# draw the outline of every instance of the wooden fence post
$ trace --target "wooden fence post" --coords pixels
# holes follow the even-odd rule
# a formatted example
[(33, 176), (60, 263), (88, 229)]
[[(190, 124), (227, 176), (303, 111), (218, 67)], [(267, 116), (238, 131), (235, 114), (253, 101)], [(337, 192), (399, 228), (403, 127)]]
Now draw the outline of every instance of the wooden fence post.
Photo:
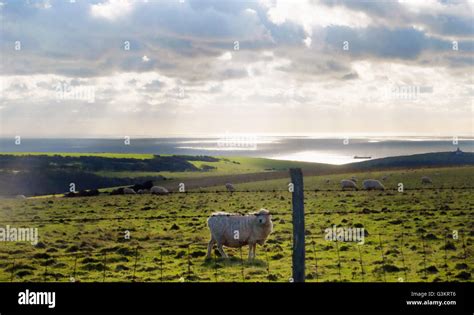
[(305, 235), (304, 212), (304, 191), (302, 170), (299, 168), (291, 168), (290, 173), (291, 181), (293, 185), (292, 200), (292, 204), (293, 210), (292, 214), (293, 226), (293, 253), (292, 255), (293, 271), (292, 277), (294, 282), (305, 282)]

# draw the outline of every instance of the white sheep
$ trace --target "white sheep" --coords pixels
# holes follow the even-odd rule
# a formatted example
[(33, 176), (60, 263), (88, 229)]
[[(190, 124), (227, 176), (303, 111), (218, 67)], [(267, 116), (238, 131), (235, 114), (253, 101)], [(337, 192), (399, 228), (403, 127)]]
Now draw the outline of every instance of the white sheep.
[(432, 184), (432, 181), (430, 177), (424, 176), (421, 179), (421, 183), (424, 184)]
[(126, 187), (126, 188), (123, 189), (123, 193), (126, 194), (136, 194), (136, 192), (131, 188)]
[(269, 211), (262, 208), (259, 212), (244, 215), (221, 212), (214, 213), (208, 218), (207, 223), (210, 230), (211, 236), (208, 246), (206, 259), (211, 258), (211, 250), (216, 243), (218, 250), (224, 259), (228, 257), (224, 251), (223, 246), (238, 248), (249, 244), (249, 259), (255, 258), (256, 244), (263, 245), (266, 239), (273, 230), (273, 224), (271, 220), (271, 215)]
[(369, 190), (385, 190), (385, 188), (383, 184), (380, 181), (372, 179), (368, 179), (363, 181), (363, 185), (364, 189)]
[(352, 176), (351, 178), (351, 182), (352, 180), (355, 184), (357, 182), (357, 178), (354, 176)]
[(347, 189), (353, 189), (357, 190), (358, 189), (356, 184), (352, 180), (344, 179), (340, 181), (342, 190)]
[(150, 190), (150, 192), (151, 194), (164, 195), (168, 194), (169, 192), (167, 189), (161, 186), (153, 186)]
[(227, 190), (227, 191), (232, 192), (236, 191), (235, 190), (235, 187), (230, 183), (226, 183), (225, 186)]

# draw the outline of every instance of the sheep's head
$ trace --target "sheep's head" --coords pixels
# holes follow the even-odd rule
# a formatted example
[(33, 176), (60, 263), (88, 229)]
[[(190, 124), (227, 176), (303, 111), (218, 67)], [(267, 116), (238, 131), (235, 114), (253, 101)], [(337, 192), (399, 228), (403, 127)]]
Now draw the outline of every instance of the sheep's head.
[(260, 225), (266, 225), (270, 223), (271, 223), (272, 216), (271, 215), (269, 211), (265, 209), (261, 209), (261, 210), (253, 214), (257, 217), (257, 223)]

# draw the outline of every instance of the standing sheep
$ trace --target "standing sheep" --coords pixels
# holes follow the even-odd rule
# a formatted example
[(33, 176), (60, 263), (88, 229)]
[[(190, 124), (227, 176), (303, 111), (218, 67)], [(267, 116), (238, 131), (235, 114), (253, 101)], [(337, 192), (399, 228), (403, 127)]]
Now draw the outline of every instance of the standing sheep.
[(354, 176), (352, 176), (351, 178), (351, 182), (352, 180), (355, 184), (357, 182), (357, 178)]
[(223, 251), (223, 246), (238, 248), (249, 244), (249, 259), (255, 259), (256, 244), (263, 245), (266, 239), (273, 230), (273, 224), (271, 220), (271, 215), (269, 211), (265, 209), (245, 215), (233, 214), (222, 212), (213, 213), (208, 219), (207, 222), (211, 234), (211, 238), (208, 245), (207, 255), (207, 259), (211, 258), (211, 252), (212, 248), (216, 243), (219, 252), (225, 259), (229, 256)]
[(344, 179), (342, 180), (341, 181), (341, 186), (342, 190), (349, 189), (353, 189), (357, 190), (358, 189), (356, 185), (352, 180)]
[(231, 192), (231, 193), (235, 191), (235, 187), (230, 183), (226, 183), (225, 186), (227, 190), (227, 191)]
[(164, 195), (168, 194), (169, 192), (167, 189), (161, 186), (153, 186), (150, 190), (150, 192), (151, 194)]
[(136, 194), (136, 192), (131, 188), (126, 187), (125, 189), (124, 187), (123, 193), (126, 194)]
[(385, 188), (383, 184), (380, 181), (372, 179), (368, 179), (363, 181), (363, 185), (364, 189), (369, 190), (385, 190)]
[(424, 184), (432, 184), (432, 182), (431, 178), (427, 177), (428, 176), (423, 176), (421, 179), (421, 183)]

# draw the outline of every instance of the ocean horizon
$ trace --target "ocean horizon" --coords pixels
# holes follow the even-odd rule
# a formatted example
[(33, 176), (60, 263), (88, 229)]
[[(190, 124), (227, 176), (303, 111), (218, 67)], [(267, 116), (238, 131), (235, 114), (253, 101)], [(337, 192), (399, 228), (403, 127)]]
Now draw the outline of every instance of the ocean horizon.
[(199, 137), (120, 138), (25, 138), (16, 143), (14, 138), (0, 138), (0, 152), (41, 152), (86, 153), (115, 153), (193, 155), (231, 156), (242, 156), (333, 164), (338, 165), (385, 157), (438, 152), (455, 151), (458, 147), (464, 152), (474, 152), (474, 139), (468, 138), (405, 136), (396, 137), (390, 136), (374, 136), (346, 138), (326, 138), (310, 136), (265, 136), (227, 135), (222, 137), (213, 136)]

